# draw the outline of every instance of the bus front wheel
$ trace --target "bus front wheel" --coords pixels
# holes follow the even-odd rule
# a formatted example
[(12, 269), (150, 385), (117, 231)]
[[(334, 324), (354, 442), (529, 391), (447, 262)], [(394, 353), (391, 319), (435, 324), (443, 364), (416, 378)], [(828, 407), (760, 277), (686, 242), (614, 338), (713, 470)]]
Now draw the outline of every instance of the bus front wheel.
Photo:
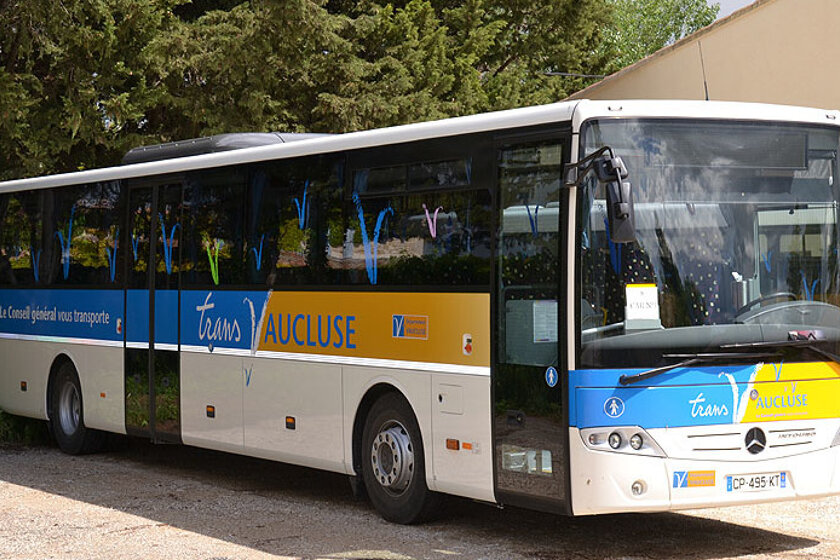
[(101, 448), (104, 440), (104, 434), (100, 432), (86, 428), (84, 424), (84, 417), (81, 388), (78, 376), (72, 364), (66, 361), (58, 369), (52, 382), (49, 398), (49, 419), (51, 431), (60, 449), (66, 453), (76, 455), (96, 452)]
[(378, 512), (388, 521), (403, 524), (419, 523), (429, 518), (438, 506), (439, 496), (428, 489), (426, 482), (424, 453), (420, 431), (411, 407), (400, 394), (388, 393), (377, 400), (368, 414), (363, 431), (362, 446), (362, 475), (369, 498)]

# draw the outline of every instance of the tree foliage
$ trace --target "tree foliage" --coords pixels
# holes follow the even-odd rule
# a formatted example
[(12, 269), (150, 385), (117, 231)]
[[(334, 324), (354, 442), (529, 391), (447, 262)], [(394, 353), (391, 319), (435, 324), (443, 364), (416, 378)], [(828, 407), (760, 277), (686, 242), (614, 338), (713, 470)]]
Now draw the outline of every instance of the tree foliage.
[(609, 62), (605, 69), (610, 73), (618, 70), (712, 23), (718, 15), (719, 4), (708, 5), (706, 0), (610, 0), (614, 11), (613, 23), (605, 32), (602, 47)]
[(0, 0), (0, 180), (116, 164), (126, 150), (133, 146), (234, 131), (290, 131), (343, 132), (556, 101), (587, 84), (551, 72), (604, 73), (636, 59), (702, 25), (713, 15), (701, 0), (396, 0), (390, 3), (366, 0)]
[(128, 147), (144, 141), (141, 123), (147, 110), (158, 103), (162, 92), (154, 82), (146, 80), (144, 48), (154, 36), (167, 31), (173, 19), (171, 10), (175, 0), (95, 0), (58, 2), (51, 0), (5, 0), (0, 11), (0, 179), (76, 169), (114, 163)]

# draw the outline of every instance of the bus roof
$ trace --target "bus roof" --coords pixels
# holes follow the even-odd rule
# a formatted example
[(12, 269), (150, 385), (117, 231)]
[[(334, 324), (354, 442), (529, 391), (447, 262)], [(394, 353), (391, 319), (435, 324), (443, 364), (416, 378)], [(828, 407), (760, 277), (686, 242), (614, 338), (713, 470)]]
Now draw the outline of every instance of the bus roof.
[(671, 117), (706, 119), (773, 120), (819, 124), (840, 124), (840, 112), (787, 106), (716, 101), (628, 100), (604, 101), (576, 100), (525, 108), (521, 108), (351, 133), (321, 136), (288, 143), (280, 143), (213, 153), (183, 157), (25, 179), (14, 180), (0, 183), (0, 192), (43, 188), (126, 179), (145, 176), (178, 173), (201, 169), (378, 146), (520, 127), (533, 126), (571, 120), (575, 133), (584, 121), (598, 117), (620, 118)]

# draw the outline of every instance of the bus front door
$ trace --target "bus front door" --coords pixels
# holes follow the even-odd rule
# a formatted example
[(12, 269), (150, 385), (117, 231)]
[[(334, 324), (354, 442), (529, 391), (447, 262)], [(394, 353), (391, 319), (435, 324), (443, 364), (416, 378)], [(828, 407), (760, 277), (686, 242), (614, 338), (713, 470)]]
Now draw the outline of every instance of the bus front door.
[(568, 425), (565, 398), (567, 371), (564, 328), (566, 312), (561, 286), (566, 277), (565, 263), (568, 193), (562, 186), (562, 171), (569, 144), (568, 136), (533, 136), (500, 142), (498, 153), (498, 191), (499, 207), (494, 308), (496, 340), (493, 367), (495, 492), (498, 502), (559, 513), (568, 513), (567, 454)]
[(180, 404), (179, 303), (178, 271), (180, 260), (182, 185), (178, 179), (153, 183), (147, 181), (130, 183), (127, 224), (130, 230), (125, 234), (127, 257), (125, 384), (125, 415), (126, 429), (129, 434), (150, 437), (153, 441), (179, 443), (181, 439)]

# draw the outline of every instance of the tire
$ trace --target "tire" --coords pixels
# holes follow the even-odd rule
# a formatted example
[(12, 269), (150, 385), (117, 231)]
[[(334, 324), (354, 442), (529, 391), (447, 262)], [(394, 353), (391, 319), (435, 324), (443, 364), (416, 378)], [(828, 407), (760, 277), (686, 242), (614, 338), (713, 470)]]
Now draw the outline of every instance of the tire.
[(411, 407), (403, 397), (396, 393), (389, 393), (376, 400), (365, 421), (362, 440), (362, 473), (367, 493), (373, 505), (383, 518), (391, 522), (402, 524), (415, 524), (429, 519), (435, 512), (440, 502), (440, 496), (428, 490), (426, 481), (424, 452), (420, 431)]
[(59, 367), (52, 382), (49, 397), (49, 417), (50, 429), (59, 447), (63, 452), (73, 455), (93, 453), (101, 449), (104, 442), (104, 433), (86, 428), (84, 424), (84, 410), (79, 379), (74, 367), (71, 363), (66, 362)]

